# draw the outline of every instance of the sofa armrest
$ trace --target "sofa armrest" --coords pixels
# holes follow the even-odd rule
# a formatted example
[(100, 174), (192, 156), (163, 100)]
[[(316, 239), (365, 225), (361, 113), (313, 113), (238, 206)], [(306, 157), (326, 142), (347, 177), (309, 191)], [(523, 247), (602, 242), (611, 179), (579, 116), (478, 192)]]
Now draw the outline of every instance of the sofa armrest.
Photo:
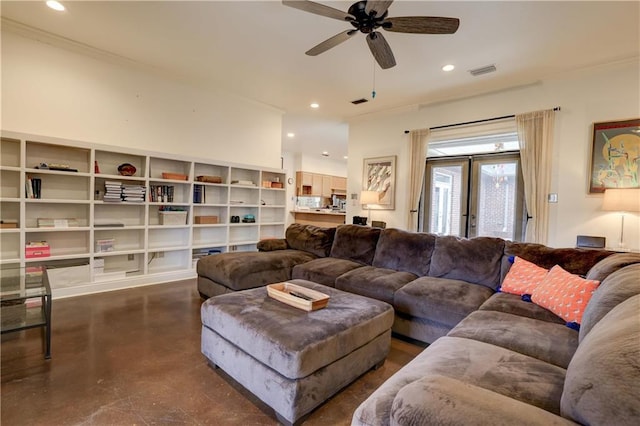
[(265, 239), (257, 242), (257, 247), (258, 251), (264, 252), (268, 251), (285, 250), (289, 248), (287, 243), (285, 239)]
[(390, 425), (419, 424), (512, 425), (577, 425), (570, 420), (537, 407), (478, 386), (448, 377), (436, 375), (430, 375), (404, 386), (396, 395), (392, 404)]

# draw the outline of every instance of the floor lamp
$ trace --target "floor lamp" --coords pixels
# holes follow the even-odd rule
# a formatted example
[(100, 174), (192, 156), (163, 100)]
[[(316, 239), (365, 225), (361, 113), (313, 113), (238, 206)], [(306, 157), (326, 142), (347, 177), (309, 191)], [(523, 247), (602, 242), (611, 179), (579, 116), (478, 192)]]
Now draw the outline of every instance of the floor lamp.
[(605, 190), (602, 209), (606, 211), (617, 211), (621, 213), (621, 225), (619, 247), (620, 250), (624, 250), (624, 215), (628, 212), (640, 212), (640, 188), (629, 188), (625, 189), (615, 188)]
[(368, 225), (371, 226), (371, 219), (370, 214), (371, 210), (370, 205), (373, 204), (377, 204), (379, 201), (379, 193), (376, 191), (362, 191), (361, 194), (360, 201), (361, 205), (367, 205), (368, 215)]

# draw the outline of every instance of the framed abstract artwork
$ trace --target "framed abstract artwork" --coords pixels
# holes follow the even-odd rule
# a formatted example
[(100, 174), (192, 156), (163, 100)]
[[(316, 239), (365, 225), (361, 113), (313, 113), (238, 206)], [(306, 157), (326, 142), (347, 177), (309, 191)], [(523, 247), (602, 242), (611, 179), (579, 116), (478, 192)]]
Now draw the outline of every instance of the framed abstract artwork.
[(370, 191), (374, 191), (378, 192), (378, 203), (370, 205), (370, 208), (376, 210), (395, 210), (395, 184), (396, 162), (396, 156), (387, 156), (389, 157), (367, 158), (364, 159), (363, 170), (363, 190)]
[(640, 118), (621, 121), (593, 123), (593, 135), (590, 174), (589, 193), (602, 193), (608, 188), (640, 188), (639, 176), (640, 158)]

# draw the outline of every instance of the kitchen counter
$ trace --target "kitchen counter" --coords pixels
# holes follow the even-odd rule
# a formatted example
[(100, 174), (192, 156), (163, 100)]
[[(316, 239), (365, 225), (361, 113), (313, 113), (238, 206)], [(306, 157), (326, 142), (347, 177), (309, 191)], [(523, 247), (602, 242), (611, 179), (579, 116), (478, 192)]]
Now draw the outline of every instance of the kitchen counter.
[(292, 211), (295, 217), (295, 223), (307, 224), (324, 227), (334, 227), (345, 223), (346, 212), (344, 211), (327, 209), (297, 209)]

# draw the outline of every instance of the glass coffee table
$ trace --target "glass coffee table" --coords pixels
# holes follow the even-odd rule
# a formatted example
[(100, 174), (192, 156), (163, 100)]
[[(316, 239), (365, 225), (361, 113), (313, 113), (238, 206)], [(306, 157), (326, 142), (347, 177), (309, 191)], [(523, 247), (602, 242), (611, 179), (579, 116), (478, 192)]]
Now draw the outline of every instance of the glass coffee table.
[(33, 267), (11, 268), (0, 269), (0, 321), (2, 334), (19, 331), (31, 328), (43, 327), (43, 338), (45, 354), (45, 359), (51, 359), (51, 323), (52, 295), (45, 266), (33, 266)]

